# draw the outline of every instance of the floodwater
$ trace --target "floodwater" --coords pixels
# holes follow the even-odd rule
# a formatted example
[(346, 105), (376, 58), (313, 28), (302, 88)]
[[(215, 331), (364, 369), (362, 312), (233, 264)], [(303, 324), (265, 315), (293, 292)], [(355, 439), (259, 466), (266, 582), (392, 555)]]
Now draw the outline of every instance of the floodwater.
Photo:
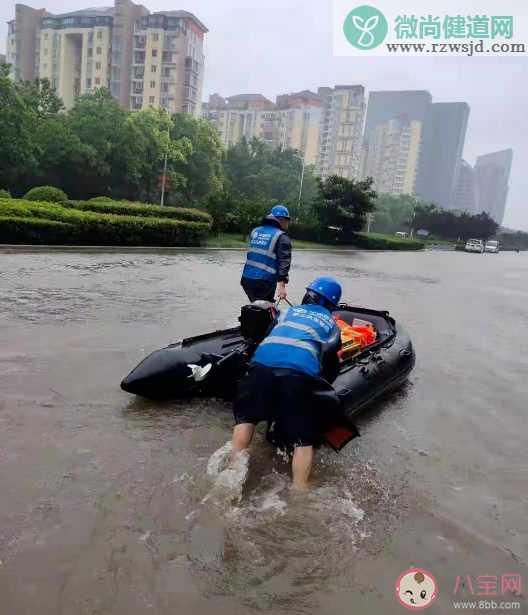
[[(520, 601), (516, 612), (528, 613), (524, 592), (528, 577), (528, 424), (528, 254), (477, 255), (451, 252), (401, 253), (339, 253), (295, 252), (290, 297), (301, 298), (304, 285), (317, 274), (334, 274), (343, 281), (345, 299), (354, 304), (389, 310), (412, 334), (418, 362), (406, 387), (357, 421), (362, 435), (338, 455), (327, 449), (319, 450), (313, 488), (307, 495), (289, 491), (288, 465), (259, 437), (252, 452), (248, 479), (240, 503), (214, 494), (206, 470), (210, 456), (231, 437), (230, 405), (216, 400), (162, 404), (135, 399), (119, 389), (119, 382), (147, 353), (182, 337), (234, 324), (243, 296), (238, 281), (244, 253), (235, 251), (101, 251), (2, 249), (0, 259), (0, 612), (11, 615), (81, 615), (303, 613), (381, 615), (406, 612), (395, 600), (394, 585), (400, 573), (414, 565), (432, 572), (438, 583), (438, 599), (430, 612), (454, 614), (454, 600), (470, 600), (487, 590), (489, 600)], [(507, 574), (521, 575), (521, 597), (505, 592), (500, 583)]]

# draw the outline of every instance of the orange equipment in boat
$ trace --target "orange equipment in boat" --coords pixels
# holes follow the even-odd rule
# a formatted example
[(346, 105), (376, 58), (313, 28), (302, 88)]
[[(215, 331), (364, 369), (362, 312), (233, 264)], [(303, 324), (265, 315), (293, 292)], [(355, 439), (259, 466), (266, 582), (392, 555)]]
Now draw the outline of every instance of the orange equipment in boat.
[(352, 325), (335, 316), (335, 321), (341, 331), (341, 335), (342, 347), (338, 354), (340, 359), (344, 360), (357, 354), (369, 345), (375, 342), (377, 335), (374, 326), (370, 322), (358, 319), (354, 320)]

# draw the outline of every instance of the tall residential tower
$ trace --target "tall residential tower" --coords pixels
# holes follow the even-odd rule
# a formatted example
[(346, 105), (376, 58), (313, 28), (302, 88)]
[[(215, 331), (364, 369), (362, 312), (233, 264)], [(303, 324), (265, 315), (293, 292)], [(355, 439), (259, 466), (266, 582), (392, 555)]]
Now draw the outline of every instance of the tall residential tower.
[(324, 87), (318, 88), (318, 93), (324, 102), (319, 139), (319, 150), (316, 171), (324, 179), (334, 174), (350, 179), (358, 179), (360, 175), (362, 134), (365, 110), (365, 102), (364, 87), (360, 85), (337, 85), (333, 88)]
[(54, 16), (43, 9), (36, 10), (17, 3), (15, 17), (8, 25), (7, 62), (12, 64), (14, 80), (49, 79), (67, 108), (71, 107), (78, 96), (102, 87), (108, 88), (113, 96), (126, 108), (139, 109), (151, 106), (163, 108), (170, 112), (184, 112), (196, 115), (200, 113), (204, 64), (203, 43), (207, 28), (191, 13), (178, 10), (150, 14), (146, 8), (129, 0), (116, 0), (113, 7), (81, 10)]

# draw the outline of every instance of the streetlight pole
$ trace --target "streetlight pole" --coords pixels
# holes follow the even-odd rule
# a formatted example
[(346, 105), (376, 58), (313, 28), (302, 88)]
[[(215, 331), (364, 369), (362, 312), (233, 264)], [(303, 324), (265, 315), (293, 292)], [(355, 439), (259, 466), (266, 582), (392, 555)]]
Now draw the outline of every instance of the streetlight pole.
[(162, 184), (160, 201), (160, 205), (163, 206), (164, 204), (165, 195), (166, 179), (168, 159), (168, 152), (170, 140), (170, 132), (171, 131), (167, 130), (167, 145), (164, 157), (164, 165), (162, 179)]
[(305, 169), (305, 163), (304, 158), (305, 157), (296, 155), (296, 157), (300, 159), (302, 163), (302, 168), (301, 172), (300, 183), (298, 199), (298, 207), (300, 208), (301, 199), (302, 195), (303, 182)]

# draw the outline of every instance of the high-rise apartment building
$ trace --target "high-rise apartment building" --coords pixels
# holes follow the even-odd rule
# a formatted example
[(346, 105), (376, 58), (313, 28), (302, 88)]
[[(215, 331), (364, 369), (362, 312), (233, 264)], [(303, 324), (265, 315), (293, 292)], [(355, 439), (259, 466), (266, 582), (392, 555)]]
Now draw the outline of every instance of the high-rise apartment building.
[(364, 164), (363, 175), (369, 175), (365, 167), (373, 141), (376, 137), (376, 128), (393, 119), (404, 116), (411, 122), (419, 124), (419, 137), (418, 155), (413, 157), (415, 167), (414, 172), (415, 178), (414, 193), (422, 199), (433, 202), (445, 208), (455, 208), (455, 192), (464, 146), (470, 107), (465, 103), (433, 103), (431, 95), (428, 91), (382, 91), (370, 93), (369, 97), (364, 136)]
[(454, 103), (436, 103), (431, 106), (430, 115), (423, 134), (421, 163), (418, 175), (417, 188), (416, 193), (425, 200), (437, 203), (443, 208), (454, 209), (455, 190), (464, 148), (467, 127), (470, 109), (468, 103)]
[[(424, 152), (423, 147), (423, 138), (430, 115), (432, 96), (428, 91), (376, 91), (369, 94), (363, 142), (363, 158), (362, 177), (372, 176), (375, 180), (376, 189), (381, 192), (414, 194), (417, 190)], [(396, 156), (396, 161), (384, 151), (387, 142)], [(380, 158), (383, 162), (379, 163)]]
[(508, 193), (509, 187), (509, 180), (513, 158), (513, 149), (507, 149), (491, 153), (478, 157), (474, 168), (476, 189), (478, 197), (478, 212), (485, 211), (500, 225), (503, 221)]
[(362, 134), (365, 110), (364, 93), (364, 87), (360, 85), (338, 85), (333, 88), (323, 87), (318, 89), (318, 94), (323, 100), (323, 107), (321, 121), (316, 171), (323, 179), (333, 174), (352, 179), (360, 178)]
[(13, 78), (18, 81), (32, 80), (38, 76), (38, 34), (42, 18), (47, 14), (46, 9), (36, 9), (20, 4), (16, 4), (15, 11), (15, 18), (8, 22), (8, 31), (6, 45), (6, 62), (12, 66)]
[(402, 194), (414, 194), (415, 190), (417, 166), (420, 150), (422, 123), (417, 120), (410, 120), (405, 114), (378, 124), (371, 131), (369, 141), (365, 146), (363, 175), (374, 178), (374, 187), (379, 193)]
[(261, 94), (242, 94), (224, 98), (217, 94), (212, 94), (204, 108), (202, 116), (210, 121), (217, 129), (226, 148), (238, 143), (244, 138), (248, 141), (254, 138), (262, 139), (271, 146), (276, 146), (276, 134), (274, 104)]
[(318, 95), (308, 90), (300, 92), (278, 96), (276, 100), (277, 110), (277, 130), (278, 148), (283, 149), (291, 148), (300, 151), (303, 155), (305, 164), (313, 166), (317, 163), (321, 122), (322, 118), (323, 101)]
[(7, 61), (13, 65), (13, 75), (16, 80), (33, 79), (37, 77), (49, 79), (68, 108), (72, 106), (77, 97), (101, 87), (106, 87), (123, 106), (134, 110), (151, 106), (164, 108), (171, 113), (182, 112), (198, 115), (200, 111), (204, 66), (203, 43), (207, 28), (192, 14), (185, 11), (168, 11), (151, 14), (146, 8), (129, 0), (116, 0), (113, 7), (82, 10), (59, 15), (54, 15), (17, 4), (15, 19), (9, 23), (7, 47), (8, 51)]
[(224, 98), (217, 94), (211, 95), (208, 103), (204, 106), (203, 117), (213, 123), (219, 132), (225, 147), (229, 147), (239, 142), (244, 138), (249, 141), (253, 138), (258, 138), (274, 149), (297, 149), (303, 156), (306, 165), (316, 164), (322, 104), (321, 100), (314, 92), (305, 91), (296, 93), (278, 96), (275, 104), (261, 94), (243, 94)]
[(478, 208), (474, 169), (467, 161), (461, 160), (459, 167), (453, 201), (453, 209), (473, 215), (479, 213)]

